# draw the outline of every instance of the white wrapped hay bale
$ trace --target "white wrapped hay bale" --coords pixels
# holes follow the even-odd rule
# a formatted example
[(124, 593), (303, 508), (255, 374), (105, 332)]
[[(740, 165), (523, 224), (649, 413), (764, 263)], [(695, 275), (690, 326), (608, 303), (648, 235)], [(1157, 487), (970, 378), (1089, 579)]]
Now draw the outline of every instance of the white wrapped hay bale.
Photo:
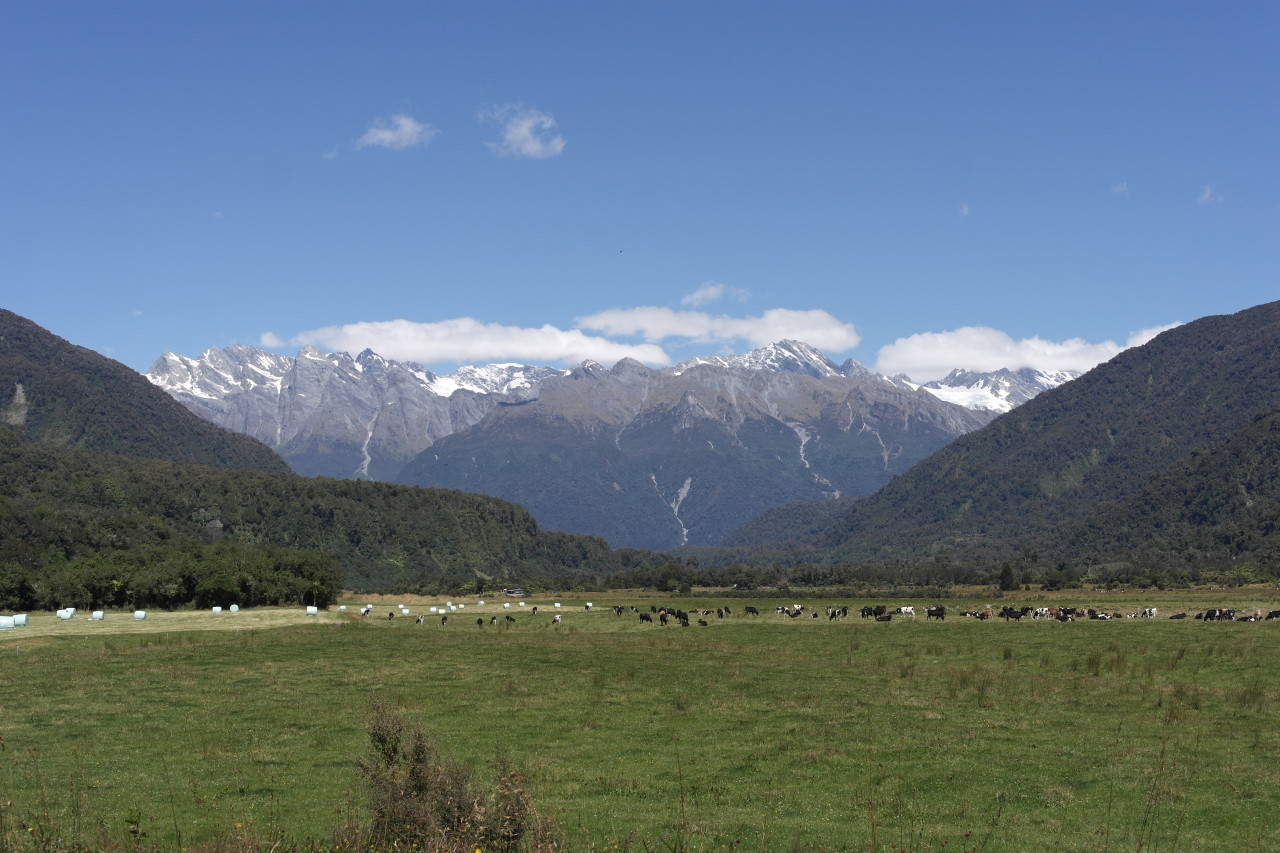
[(16, 627), (14, 617), (12, 616), (0, 616), (0, 630), (12, 630)]
[(213, 606), (211, 609), (213, 614), (219, 614), (223, 611), (221, 606)]
[(240, 608), (239, 608), (238, 604), (232, 604), (229, 609), (231, 613), (238, 613)]
[(28, 626), (28, 614), (17, 614), (12, 617), (14, 621), (14, 627), (24, 627)]
[(56, 615), (59, 620), (66, 621), (70, 620), (72, 617), (72, 612), (68, 609), (60, 609), (56, 611)]
[(314, 606), (307, 606), (306, 611), (307, 616), (318, 616), (318, 607)]
[(102, 621), (104, 618), (104, 612), (99, 610), (92, 612), (89, 618), (90, 621)]
[(134, 612), (134, 619), (140, 621), (146, 619), (146, 611), (142, 610), (138, 610)]

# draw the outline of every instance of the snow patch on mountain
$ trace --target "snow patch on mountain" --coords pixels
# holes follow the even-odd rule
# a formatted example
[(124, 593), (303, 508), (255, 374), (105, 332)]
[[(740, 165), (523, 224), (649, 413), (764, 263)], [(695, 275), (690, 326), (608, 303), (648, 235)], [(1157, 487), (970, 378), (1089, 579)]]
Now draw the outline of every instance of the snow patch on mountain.
[(984, 410), (999, 413), (1007, 412), (1045, 391), (1056, 387), (1079, 376), (1078, 372), (1069, 370), (1045, 371), (1024, 368), (1016, 371), (1005, 369), (988, 372), (979, 372), (962, 369), (953, 370), (946, 378), (921, 384), (914, 383), (904, 375), (883, 378), (901, 388), (912, 390), (924, 390), (942, 400), (974, 410)]

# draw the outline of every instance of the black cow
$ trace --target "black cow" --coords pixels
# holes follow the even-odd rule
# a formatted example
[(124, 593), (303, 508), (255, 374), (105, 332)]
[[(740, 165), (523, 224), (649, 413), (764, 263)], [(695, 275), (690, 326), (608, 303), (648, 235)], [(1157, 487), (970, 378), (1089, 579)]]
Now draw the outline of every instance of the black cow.
[[(652, 616), (648, 613), (643, 612), (639, 614), (639, 621), (642, 623), (652, 623), (653, 621)], [(665, 618), (665, 613), (662, 618), (666, 619)]]
[(506, 622), (513, 623), (516, 621), (514, 617), (510, 615), (506, 615), (504, 618)]
[(759, 612), (757, 608), (753, 606), (745, 606), (745, 612), (749, 615), (759, 615)]
[(926, 608), (926, 621), (933, 619), (945, 620), (946, 610), (945, 606), (941, 605), (933, 605)]

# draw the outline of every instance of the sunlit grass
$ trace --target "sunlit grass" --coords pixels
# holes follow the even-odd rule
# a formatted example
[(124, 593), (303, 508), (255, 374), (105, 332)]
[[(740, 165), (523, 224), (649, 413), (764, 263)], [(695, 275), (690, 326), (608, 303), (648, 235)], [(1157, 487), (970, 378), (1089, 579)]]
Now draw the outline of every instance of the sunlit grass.
[[(1069, 623), (963, 619), (956, 601), (946, 622), (789, 619), (771, 612), (777, 603), (805, 602), (680, 599), (684, 609), (728, 604), (734, 612), (703, 627), (641, 625), (632, 612), (616, 618), (608, 605), (673, 601), (597, 593), (590, 614), (579, 600), (562, 599), (563, 624), (552, 626), (553, 599), (467, 608), (419, 625), (411, 618), (386, 619), (390, 600), (379, 601), (371, 619), (330, 611), (313, 618), (298, 610), (155, 614), (136, 624), (129, 613), (56, 624), (51, 614), (33, 614), (31, 628), (0, 634), (1, 799), (13, 799), (11, 814), (47, 815), (59, 825), (144, 833), (153, 841), (209, 839), (245, 825), (319, 839), (363, 807), (354, 762), (364, 748), (363, 717), (374, 692), (427, 724), (444, 750), (483, 769), (503, 754), (527, 770), (534, 801), (560, 821), (572, 849), (660, 849), (677, 839), (689, 849), (1214, 849), (1267, 849), (1264, 840), (1280, 832), (1279, 623), (1209, 623), (1163, 619), (1180, 601), (1169, 599), (1159, 619)], [(1268, 592), (1250, 590), (1204, 600), (1238, 607), (1245, 597), (1266, 609)], [(1148, 605), (1148, 597), (1107, 595), (1124, 613)], [(405, 600), (414, 616), (439, 602)], [(1054, 602), (1094, 604), (1077, 592)], [(744, 603), (755, 603), (763, 615), (743, 616)]]

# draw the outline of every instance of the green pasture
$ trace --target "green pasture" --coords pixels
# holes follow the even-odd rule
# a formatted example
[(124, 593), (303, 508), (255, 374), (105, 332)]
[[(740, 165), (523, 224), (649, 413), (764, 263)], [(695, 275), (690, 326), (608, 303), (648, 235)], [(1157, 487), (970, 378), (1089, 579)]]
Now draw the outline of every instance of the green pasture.
[[(670, 598), (596, 592), (593, 611), (562, 597), (563, 624), (553, 627), (551, 599), (527, 599), (527, 607), (474, 606), (417, 625), (412, 618), (386, 619), (391, 599), (378, 600), (370, 619), (332, 610), (310, 618), (299, 610), (155, 614), (136, 624), (130, 614), (110, 613), (103, 622), (58, 622), (52, 614), (31, 614), (31, 626), (0, 634), (0, 851), (53, 829), (63, 840), (126, 839), (152, 849), (183, 849), (234, 836), (325, 843), (336, 826), (365, 819), (356, 761), (366, 748), (362, 720), (374, 692), (427, 727), (445, 754), (465, 760), (484, 777), (501, 755), (525, 769), (536, 805), (559, 822), (570, 850), (1271, 850), (1280, 836), (1280, 623), (1168, 621), (1168, 613), (1214, 606), (1280, 609), (1276, 589), (1154, 593), (1027, 593), (996, 600), (945, 601), (951, 614), (943, 623), (925, 621), (922, 601)], [(1161, 617), (1103, 622), (977, 621), (957, 614), (979, 604), (1050, 602), (1129, 612), (1158, 605)], [(729, 605), (733, 614), (688, 627), (641, 625), (633, 613), (617, 618), (609, 606), (670, 603), (689, 609)], [(855, 614), (863, 603), (914, 604), (919, 617), (876, 624)], [(849, 604), (847, 620), (778, 617), (774, 606)]]

